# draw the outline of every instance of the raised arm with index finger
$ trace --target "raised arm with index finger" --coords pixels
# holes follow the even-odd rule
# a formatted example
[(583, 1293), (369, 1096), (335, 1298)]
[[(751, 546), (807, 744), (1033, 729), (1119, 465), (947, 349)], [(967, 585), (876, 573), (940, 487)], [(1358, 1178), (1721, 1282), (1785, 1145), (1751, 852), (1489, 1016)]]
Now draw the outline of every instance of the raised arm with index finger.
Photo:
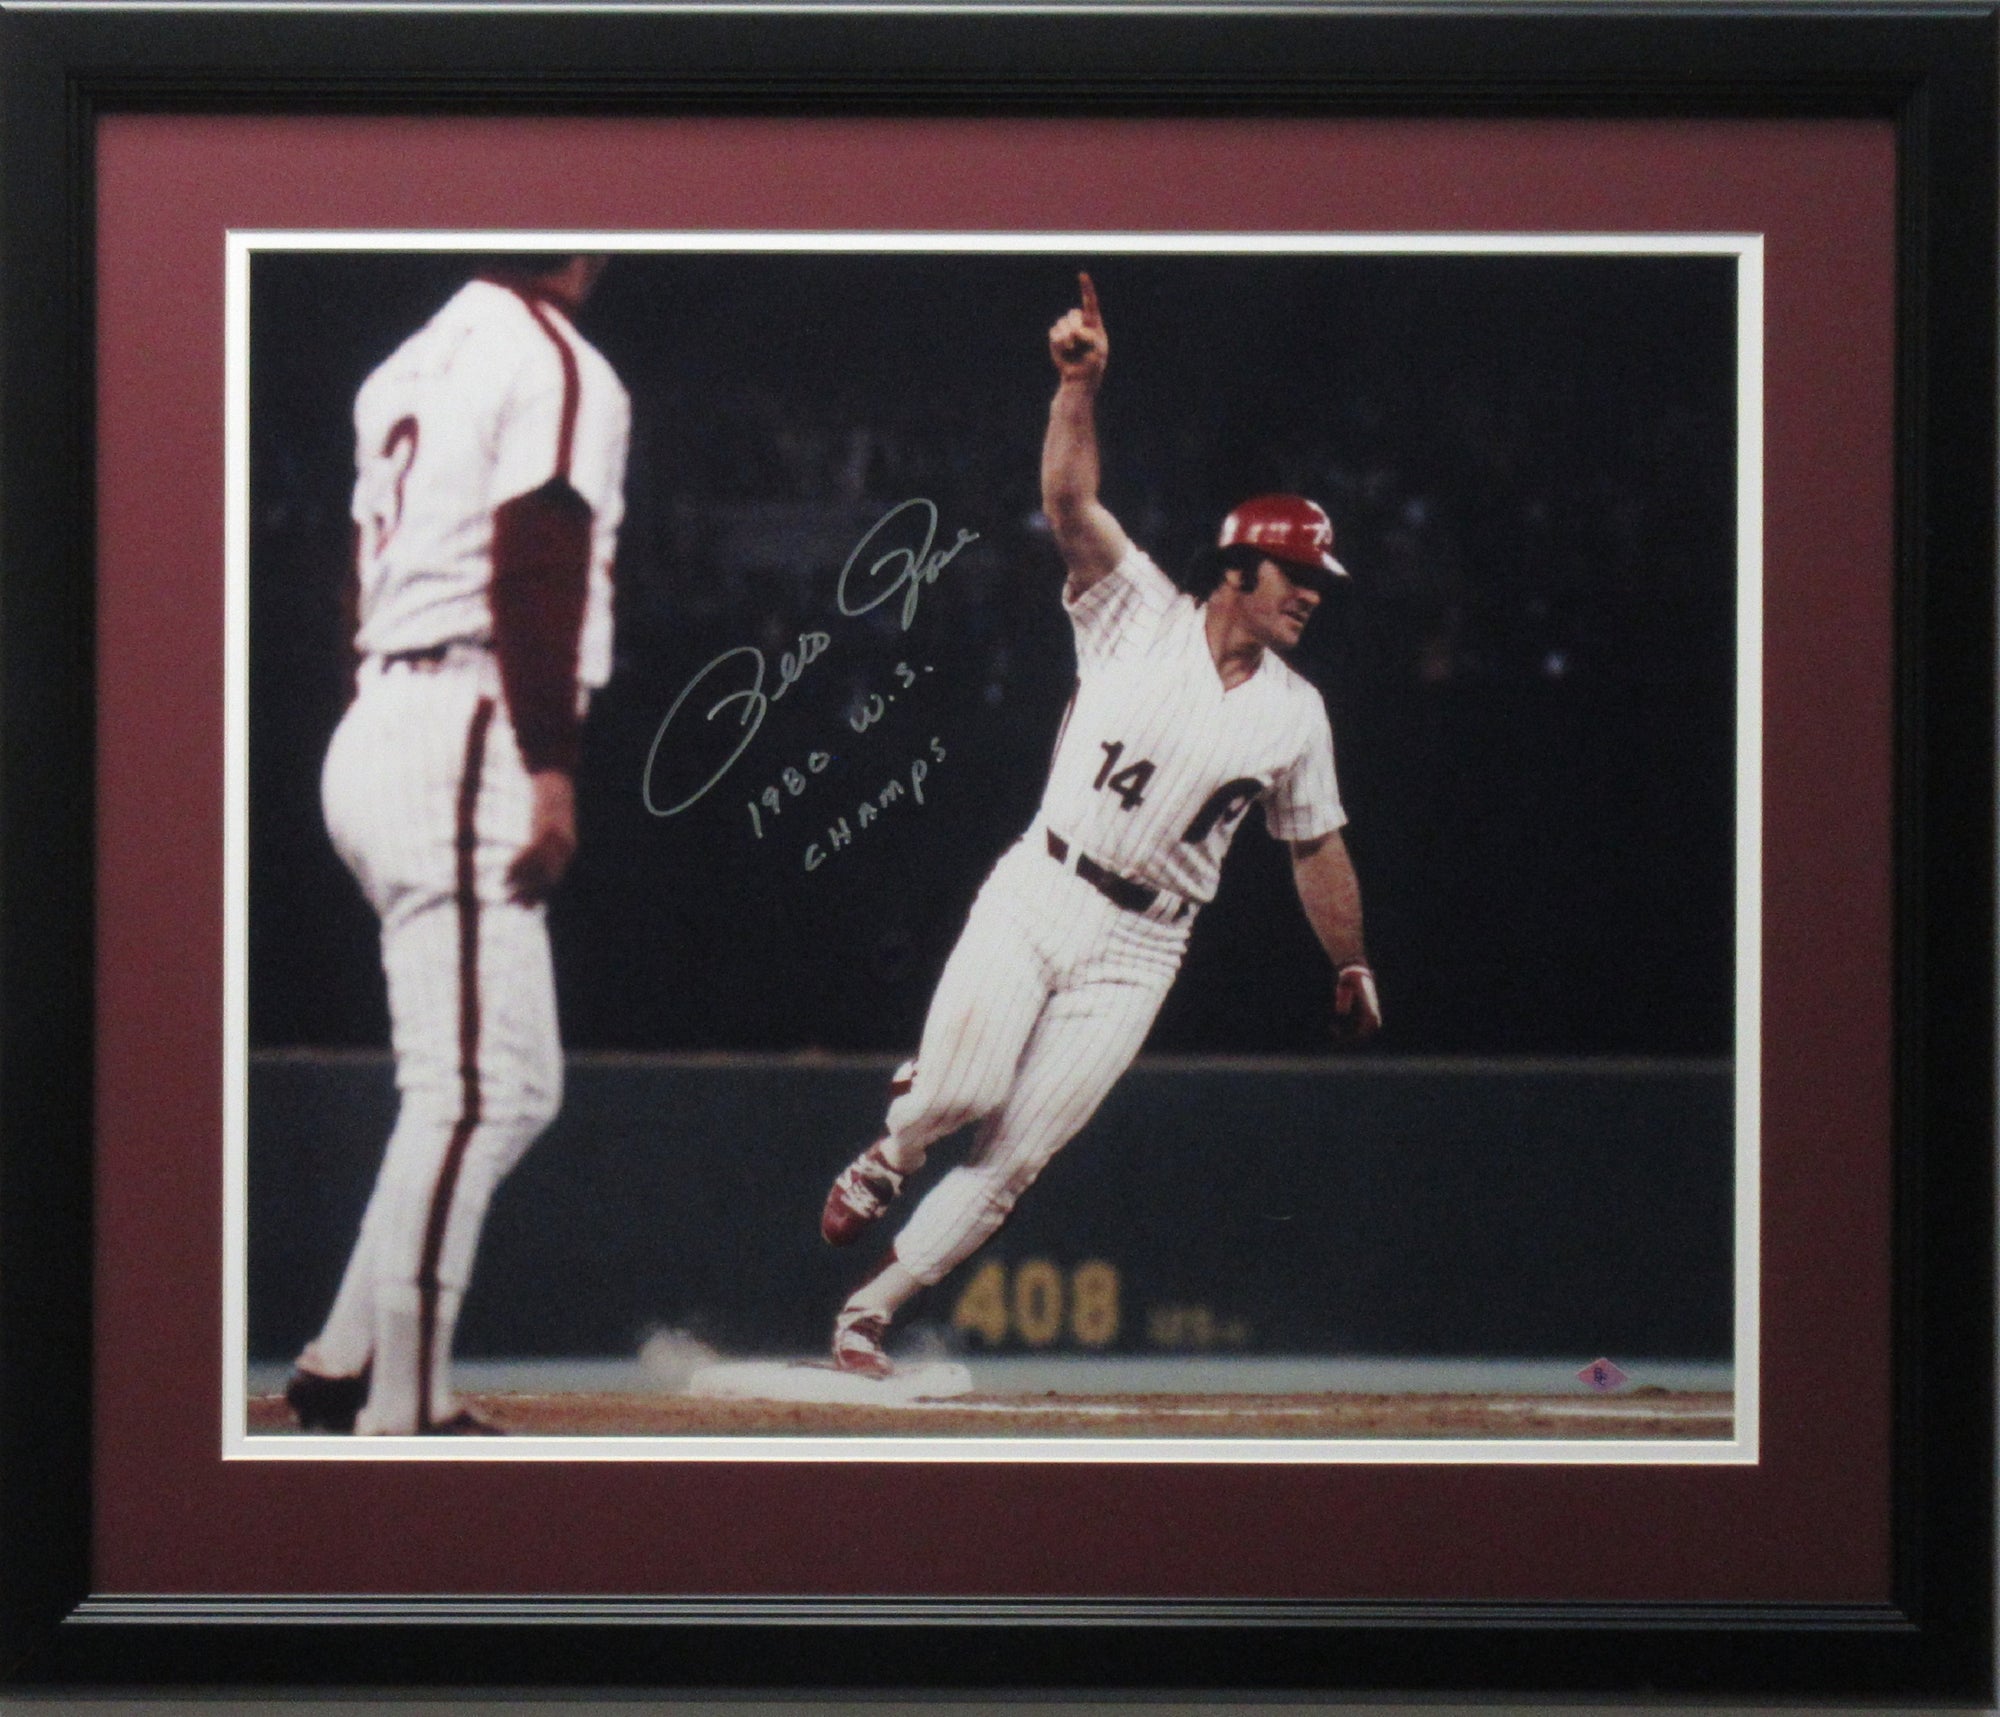
[(1100, 466), (1094, 412), (1095, 398), (1108, 364), (1109, 342), (1091, 275), (1079, 274), (1080, 304), (1065, 313), (1049, 331), (1050, 353), (1060, 379), (1052, 404), (1042, 457), (1041, 477), (1043, 508), (1068, 571), (1067, 588), (1072, 599), (1112, 571), (1132, 547), (1120, 523), (1099, 501)]

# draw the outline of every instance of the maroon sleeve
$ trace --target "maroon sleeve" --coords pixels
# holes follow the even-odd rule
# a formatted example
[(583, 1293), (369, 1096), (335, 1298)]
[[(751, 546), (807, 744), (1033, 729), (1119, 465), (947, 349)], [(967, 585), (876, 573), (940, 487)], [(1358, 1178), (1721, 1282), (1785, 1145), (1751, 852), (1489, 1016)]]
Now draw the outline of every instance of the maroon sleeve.
[(495, 511), (490, 601), (503, 689), (521, 753), (529, 770), (575, 770), (580, 740), (577, 706), (577, 659), (587, 584), (593, 515), (587, 502), (565, 479), (558, 478), (503, 504)]

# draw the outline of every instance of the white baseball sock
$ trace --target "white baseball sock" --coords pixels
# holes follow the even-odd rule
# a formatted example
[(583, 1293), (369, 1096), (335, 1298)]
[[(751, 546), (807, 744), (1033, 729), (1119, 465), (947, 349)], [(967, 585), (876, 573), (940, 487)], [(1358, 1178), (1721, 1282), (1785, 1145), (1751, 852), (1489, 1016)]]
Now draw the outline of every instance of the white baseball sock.
[(892, 1321), (899, 1308), (924, 1285), (892, 1254), (881, 1268), (854, 1290), (842, 1308), (842, 1315), (876, 1315)]

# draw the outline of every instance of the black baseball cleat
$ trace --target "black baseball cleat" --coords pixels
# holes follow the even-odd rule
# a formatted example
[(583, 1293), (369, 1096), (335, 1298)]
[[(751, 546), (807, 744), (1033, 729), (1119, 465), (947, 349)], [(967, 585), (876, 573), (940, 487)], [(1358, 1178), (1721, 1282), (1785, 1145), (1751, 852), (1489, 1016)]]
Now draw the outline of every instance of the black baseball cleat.
[(905, 1177), (881, 1156), (878, 1144), (872, 1144), (835, 1179), (824, 1204), (820, 1226), (823, 1239), (832, 1246), (849, 1245), (884, 1215), (900, 1191)]
[(895, 1370), (883, 1346), (888, 1331), (888, 1319), (880, 1314), (842, 1312), (836, 1320), (832, 1342), (833, 1363), (836, 1370), (876, 1379), (887, 1378)]
[(498, 1426), (466, 1409), (460, 1409), (448, 1418), (423, 1430), (420, 1434), (434, 1436), (505, 1436), (509, 1434)]
[(285, 1388), (284, 1397), (297, 1419), (301, 1431), (353, 1435), (357, 1416), (369, 1393), (373, 1362), (354, 1377), (329, 1376), (296, 1368)]

